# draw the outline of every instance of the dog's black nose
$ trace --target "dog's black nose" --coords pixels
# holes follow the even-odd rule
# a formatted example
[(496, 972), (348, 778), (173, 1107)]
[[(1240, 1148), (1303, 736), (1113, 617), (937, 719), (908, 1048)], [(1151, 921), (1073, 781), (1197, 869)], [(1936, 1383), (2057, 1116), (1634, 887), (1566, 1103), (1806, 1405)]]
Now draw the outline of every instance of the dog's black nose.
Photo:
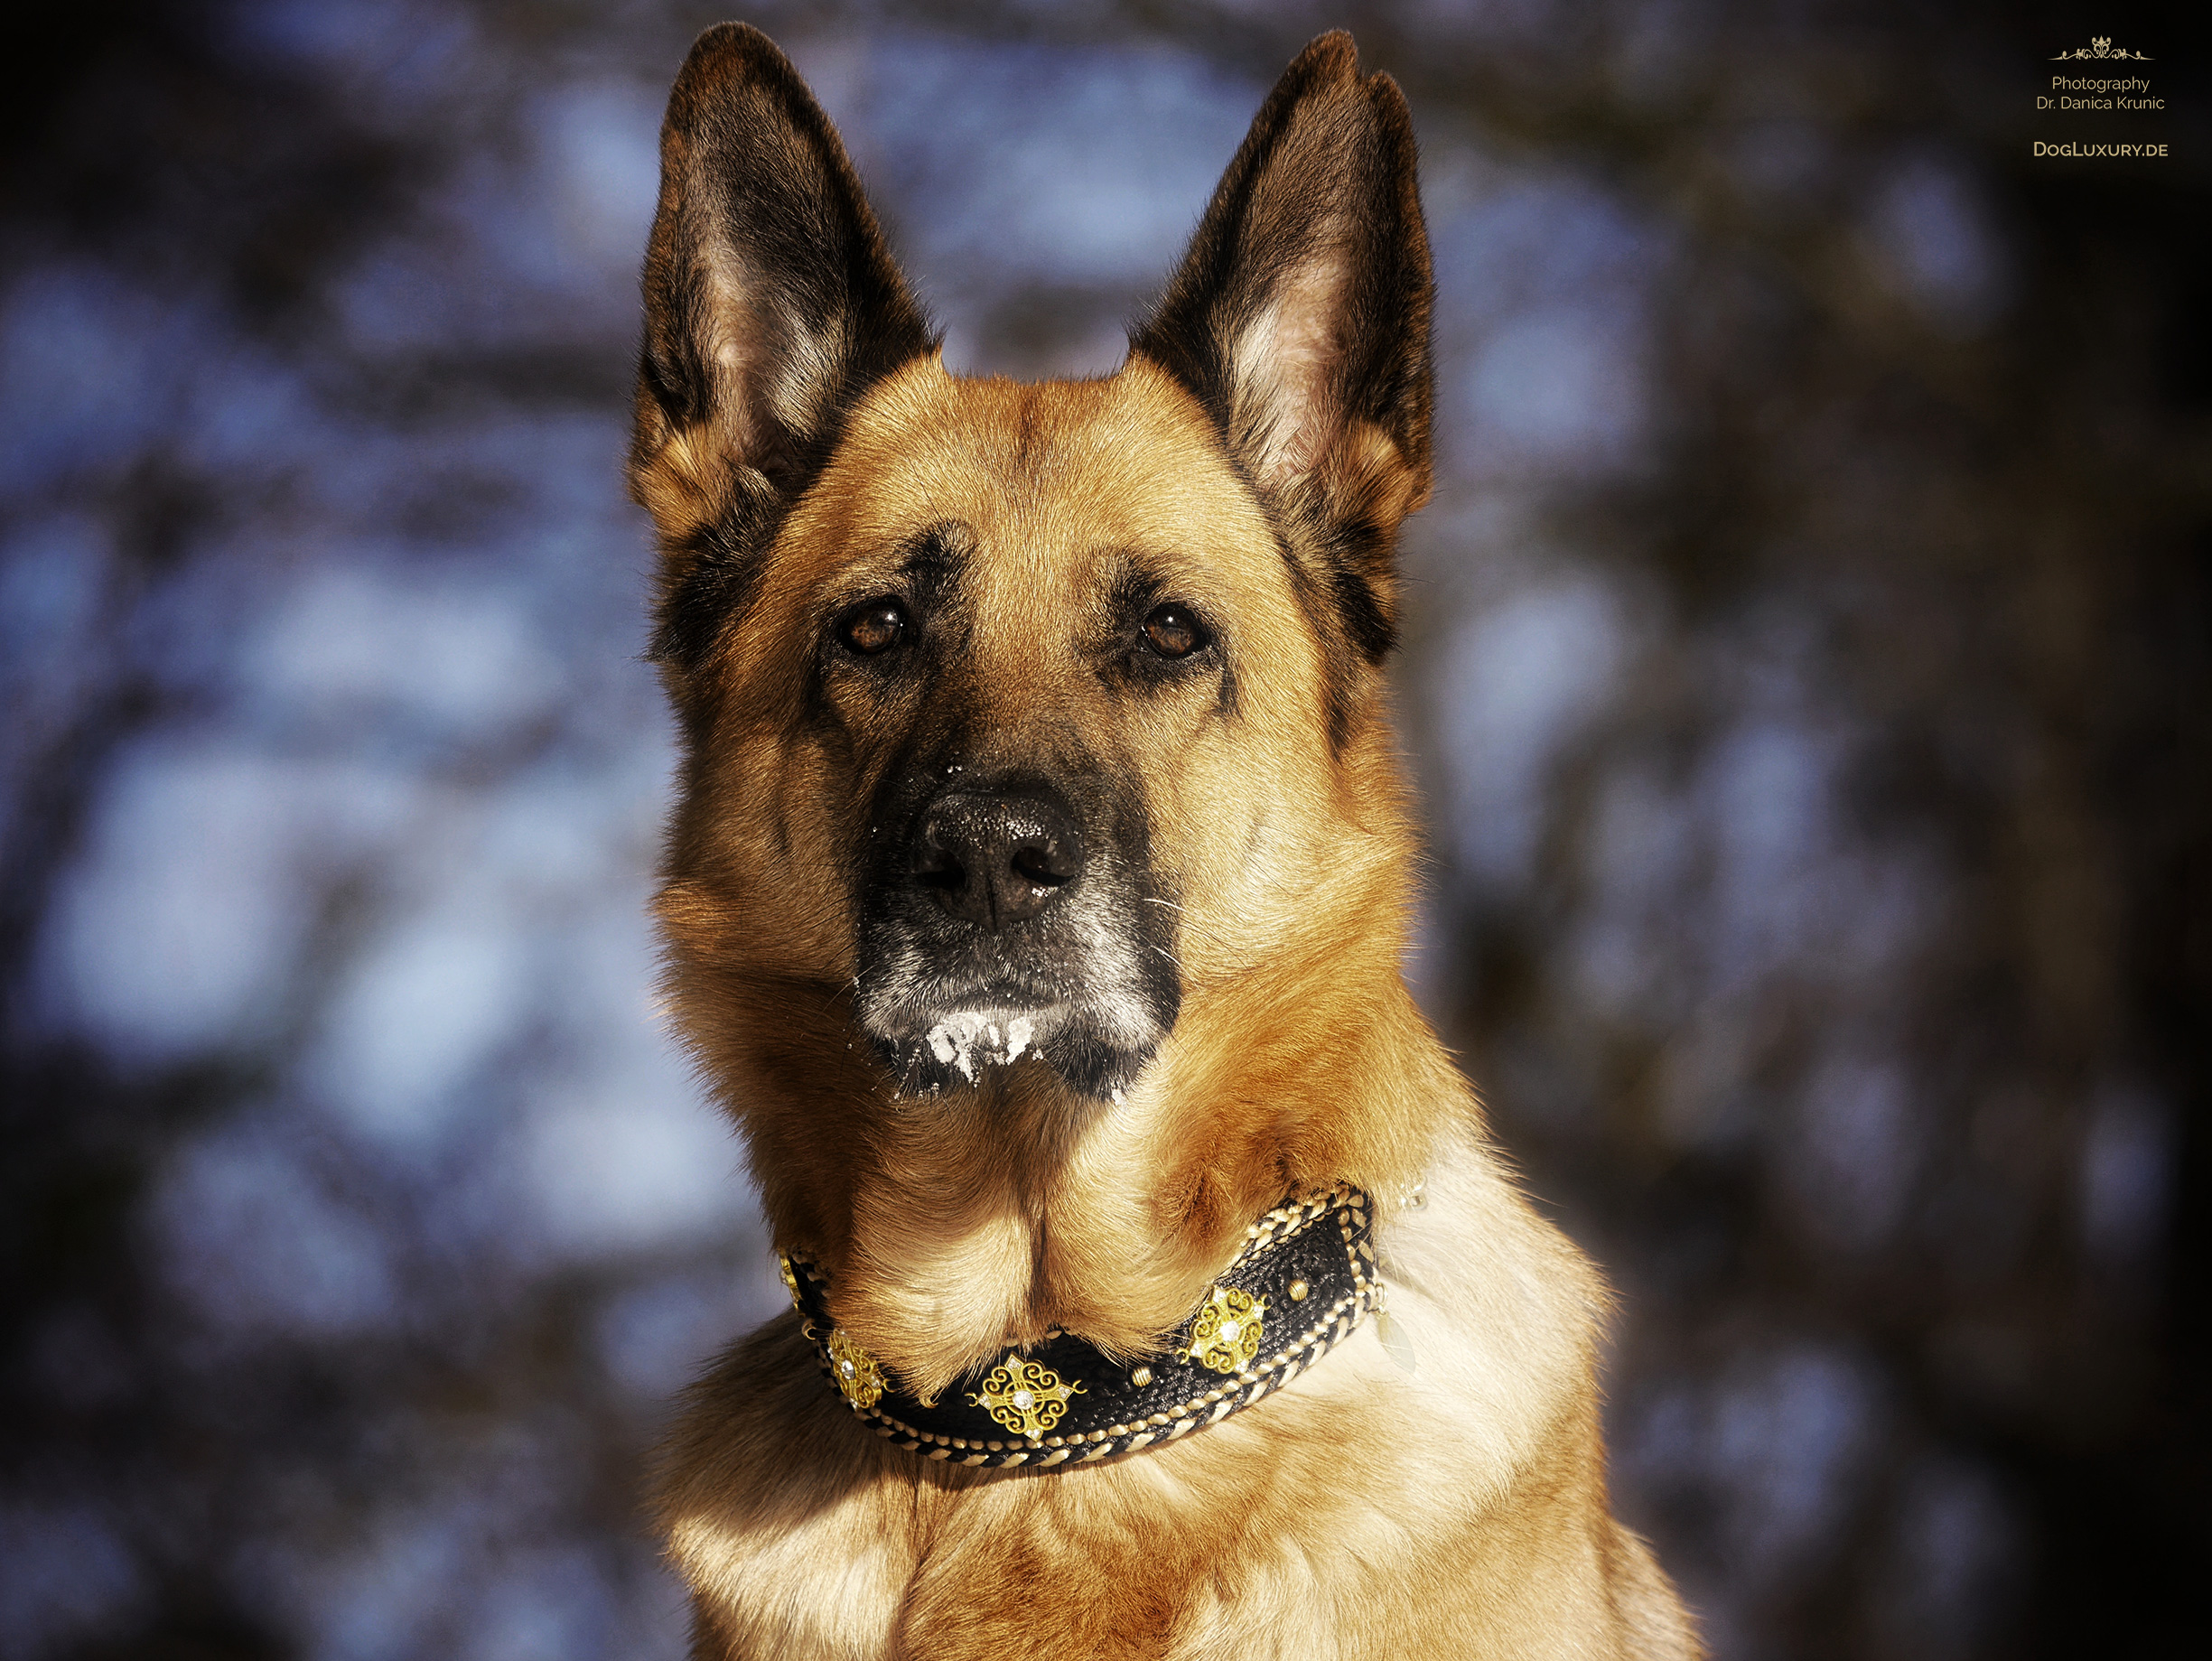
[(1034, 917), (1050, 906), (1083, 870), (1084, 854), (1081, 835), (1068, 807), (1048, 792), (952, 791), (941, 796), (920, 816), (912, 839), (911, 872), (947, 913), (994, 931)]

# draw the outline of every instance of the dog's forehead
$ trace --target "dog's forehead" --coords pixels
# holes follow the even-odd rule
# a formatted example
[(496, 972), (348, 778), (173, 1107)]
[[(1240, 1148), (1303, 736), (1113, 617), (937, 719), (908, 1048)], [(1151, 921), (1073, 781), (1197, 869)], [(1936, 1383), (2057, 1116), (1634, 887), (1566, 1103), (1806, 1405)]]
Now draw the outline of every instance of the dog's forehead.
[(1203, 574), (1254, 545), (1271, 546), (1273, 536), (1197, 404), (1171, 378), (1140, 359), (1113, 377), (1096, 380), (1030, 384), (952, 376), (933, 360), (910, 367), (883, 385), (855, 411), (823, 481), (845, 524), (827, 541), (844, 561), (867, 564), (889, 558), (927, 527), (957, 524), (981, 553), (973, 578), (980, 587), (1038, 595), (1094, 582), (1129, 555), (1174, 573)]

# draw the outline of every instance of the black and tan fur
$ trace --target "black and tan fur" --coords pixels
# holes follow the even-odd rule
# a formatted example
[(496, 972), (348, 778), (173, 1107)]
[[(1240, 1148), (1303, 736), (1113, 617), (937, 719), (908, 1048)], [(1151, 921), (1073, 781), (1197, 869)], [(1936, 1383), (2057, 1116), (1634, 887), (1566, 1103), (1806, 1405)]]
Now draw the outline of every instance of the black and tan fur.
[(667, 1454), (658, 1505), (695, 1603), (696, 1655), (715, 1657), (1692, 1656), (1697, 1644), (1666, 1578), (1609, 1513), (1594, 1378), (1601, 1283), (1507, 1180), (1470, 1096), (1401, 981), (1413, 832), (1380, 669), (1395, 633), (1395, 534), (1430, 488), (1429, 262), (1405, 101), (1338, 33), (1314, 42), (1267, 100), (1123, 369), (1105, 379), (1029, 386), (947, 374), (827, 122), (780, 53), (755, 30), (726, 24), (701, 37), (669, 99), (631, 471), (663, 548), (655, 651), (683, 726), (685, 758), (658, 903), (677, 1025), (739, 1125), (777, 1242), (824, 1265), (836, 1322), (910, 1388), (926, 1395), (1056, 1327), (1134, 1358), (1190, 1313), (1254, 1218), (1293, 1189), (1352, 1180), (1383, 1202), (1377, 1242), (1410, 1374), (1367, 1328), (1264, 1404), (1170, 1445), (1071, 1471), (964, 1470), (878, 1441), (825, 1383), (793, 1314), (742, 1339), (699, 1386)]

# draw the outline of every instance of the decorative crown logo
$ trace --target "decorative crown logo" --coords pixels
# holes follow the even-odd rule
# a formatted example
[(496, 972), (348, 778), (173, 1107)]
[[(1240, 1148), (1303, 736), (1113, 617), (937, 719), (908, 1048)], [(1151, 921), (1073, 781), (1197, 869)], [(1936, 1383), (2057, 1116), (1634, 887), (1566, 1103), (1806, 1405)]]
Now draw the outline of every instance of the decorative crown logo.
[(2094, 37), (2089, 46), (2058, 53), (2052, 61), (2067, 61), (2077, 60), (2135, 61), (2151, 61), (2145, 54), (2123, 48), (2114, 50), (2111, 43), (2111, 37)]

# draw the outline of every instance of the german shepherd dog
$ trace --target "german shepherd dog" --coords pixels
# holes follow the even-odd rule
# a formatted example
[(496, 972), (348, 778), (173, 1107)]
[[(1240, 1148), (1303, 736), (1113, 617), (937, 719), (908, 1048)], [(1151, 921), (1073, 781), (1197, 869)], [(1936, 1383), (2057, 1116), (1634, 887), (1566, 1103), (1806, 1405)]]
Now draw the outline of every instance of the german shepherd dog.
[(1669, 1582), (1610, 1511), (1593, 1367), (1606, 1294), (1591, 1266), (1523, 1199), (1487, 1138), (1479, 1107), (1402, 983), (1414, 829), (1382, 674), (1395, 633), (1395, 533), (1430, 490), (1431, 273), (1406, 103), (1339, 33), (1315, 40), (1268, 98), (1117, 373), (1038, 386), (947, 373), (831, 126), (782, 53), (751, 27), (719, 25), (690, 51), (667, 104), (630, 475), (661, 548), (655, 650), (685, 749), (658, 902), (673, 1023), (742, 1132), (795, 1308), (737, 1343), (697, 1386), (666, 1452), (657, 1502), (705, 1657), (1691, 1656), (1699, 1644)]

